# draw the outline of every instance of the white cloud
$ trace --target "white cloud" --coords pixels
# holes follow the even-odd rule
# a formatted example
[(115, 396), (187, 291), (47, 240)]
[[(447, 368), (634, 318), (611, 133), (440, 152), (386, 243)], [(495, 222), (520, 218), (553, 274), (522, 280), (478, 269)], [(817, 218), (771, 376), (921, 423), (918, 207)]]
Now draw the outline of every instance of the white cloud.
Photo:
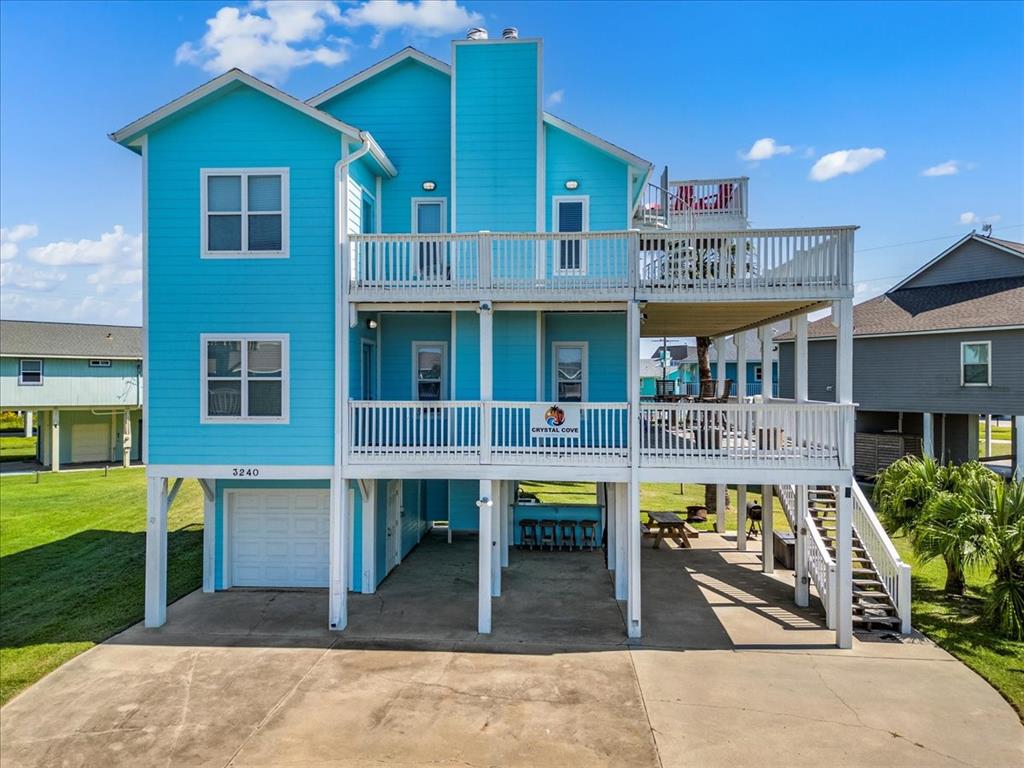
[(832, 152), (823, 156), (815, 163), (810, 172), (809, 178), (816, 181), (825, 181), (844, 174), (854, 174), (883, 159), (886, 155), (886, 150), (879, 148), (860, 148)]
[(420, 0), (413, 2), (401, 2), (397, 0), (369, 0), (353, 8), (346, 10), (342, 22), (351, 27), (370, 26), (377, 32), (370, 46), (374, 48), (379, 46), (387, 32), (397, 29), (405, 29), (419, 34), (433, 37), (462, 31), (482, 23), (484, 18), (481, 14), (469, 11), (454, 0)]
[(962, 167), (961, 162), (954, 160), (950, 160), (927, 168), (921, 172), (921, 176), (930, 177), (934, 177), (955, 175), (959, 173)]
[(141, 263), (141, 235), (131, 235), (126, 233), (122, 225), (115, 225), (111, 232), (103, 233), (98, 240), (82, 239), (76, 242), (68, 241), (60, 241), (29, 249), (27, 254), (30, 259), (39, 263), (58, 266), (71, 265), (101, 264), (126, 261), (134, 263)]
[(24, 240), (33, 238), (38, 235), (38, 226), (33, 224), (20, 224), (10, 228), (0, 228), (0, 262), (4, 262), (9, 261), (15, 258), (19, 250), (18, 243)]
[(742, 158), (749, 161), (757, 161), (766, 160), (778, 155), (789, 155), (794, 151), (792, 146), (777, 144), (774, 138), (768, 137), (757, 139), (746, 153), (741, 153)]
[(975, 213), (971, 211), (967, 211), (960, 214), (959, 219), (959, 223), (964, 225), (976, 223), (980, 222), (979, 217)]
[(213, 18), (207, 20), (208, 30), (197, 45), (186, 41), (177, 48), (175, 64), (190, 63), (216, 75), (235, 67), (273, 82), (284, 80), (293, 69), (316, 63), (334, 67), (348, 59), (347, 39), (328, 36), (325, 44), (320, 42), (329, 23), (341, 23), (342, 15), (336, 3), (327, 1), (277, 0), (270, 2), (256, 0), (244, 8), (227, 6), (219, 9)]
[(559, 89), (550, 93), (546, 98), (546, 102), (548, 106), (556, 106), (562, 104), (565, 97), (565, 93), (564, 89)]
[[(0, 263), (0, 287), (6, 288), (8, 291), (15, 290), (35, 292), (42, 292), (51, 291), (66, 279), (66, 273), (60, 272), (53, 268), (42, 269), (11, 260)], [(5, 290), (4, 304), (9, 296)]]

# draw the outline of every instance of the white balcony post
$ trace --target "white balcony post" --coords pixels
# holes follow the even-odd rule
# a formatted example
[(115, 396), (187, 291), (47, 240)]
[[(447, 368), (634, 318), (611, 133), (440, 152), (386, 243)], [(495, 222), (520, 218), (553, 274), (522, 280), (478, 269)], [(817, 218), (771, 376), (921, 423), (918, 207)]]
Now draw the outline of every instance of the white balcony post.
[(748, 522), (747, 517), (747, 498), (746, 496), (747, 486), (743, 484), (737, 485), (737, 537), (736, 542), (738, 551), (747, 551), (747, 539), (746, 530)]
[(491, 459), (491, 417), (490, 403), (493, 399), (493, 320), (492, 303), (489, 299), (479, 302), (480, 372), (480, 398), (483, 402), (481, 416), (480, 437), (481, 443), (480, 448), (481, 462), (487, 464)]
[(922, 414), (923, 425), (922, 440), (922, 456), (934, 458), (936, 454), (934, 448), (935, 441), (934, 438), (934, 419), (933, 414), (927, 412)]
[(492, 572), (490, 563), (492, 555), (492, 518), (490, 506), (493, 502), (492, 495), (492, 480), (479, 480), (478, 514), (479, 522), (478, 545), (478, 633), (489, 634), (491, 630), (491, 582)]
[(122, 462), (124, 468), (129, 468), (131, 459), (132, 439), (131, 411), (125, 410), (123, 414), (122, 449)]
[(491, 578), (491, 597), (500, 597), (502, 573), (501, 568), (501, 533), (503, 516), (501, 510), (504, 502), (503, 485), (503, 480), (492, 481), (492, 504), (490, 508), (491, 516), (491, 547), (490, 556)]
[(736, 349), (736, 387), (737, 403), (745, 402), (748, 395), (746, 341), (746, 332), (745, 331), (734, 334), (733, 339)]
[(510, 481), (500, 481), (501, 503), (499, 519), (500, 530), (499, 534), (500, 546), (500, 568), (507, 568), (509, 564), (509, 553), (512, 530), (511, 526), (514, 516), (514, 483)]
[(773, 486), (765, 483), (762, 487), (762, 571), (765, 575), (774, 573), (774, 547), (773, 524)]
[(802, 314), (793, 318), (793, 327), (795, 334), (794, 357), (794, 393), (796, 402), (806, 402), (808, 398), (808, 323), (806, 314)]
[(211, 593), (215, 591), (216, 574), (216, 503), (213, 491), (215, 487), (216, 480), (199, 480), (204, 494), (203, 505), (204, 528), (203, 533), (203, 573), (202, 590), (206, 593)]
[(151, 628), (160, 627), (166, 622), (167, 596), (167, 532), (168, 500), (167, 477), (152, 477), (147, 479), (146, 573), (145, 580), (145, 603), (144, 626)]
[(716, 485), (716, 516), (715, 527), (716, 533), (721, 535), (725, 533), (726, 529), (726, 512), (728, 505), (727, 485), (720, 483)]
[(807, 550), (808, 543), (807, 516), (807, 509), (808, 501), (806, 484), (794, 486), (796, 498), (796, 507), (794, 511), (796, 520), (795, 560), (795, 591), (794, 600), (796, 605), (800, 607), (807, 607), (809, 603), (809, 580)]
[(639, 464), (640, 422), (640, 385), (639, 370), (640, 348), (640, 307), (635, 301), (628, 304), (627, 318), (628, 322), (628, 366), (629, 418), (630, 428), (629, 441), (630, 463), (630, 479), (628, 485), (627, 524), (626, 528), (628, 571), (627, 610), (627, 636), (638, 639), (641, 635), (641, 538)]
[(347, 558), (349, 529), (348, 524), (348, 494), (345, 482), (336, 470), (330, 484), (329, 517), (329, 629), (343, 631), (347, 625)]
[(992, 455), (992, 419), (991, 414), (986, 414), (984, 418), (985, 420), (985, 457), (988, 457)]
[(853, 505), (852, 489), (848, 486), (840, 486), (837, 510), (835, 607), (836, 605), (836, 644), (839, 648), (848, 649), (852, 647), (852, 520)]
[(630, 541), (628, 531), (630, 516), (628, 485), (624, 483), (614, 483), (615, 506), (615, 560), (616, 564), (615, 577), (615, 596), (617, 600), (625, 601), (628, 597), (628, 582), (630, 562), (628, 551)]
[(29, 438), (33, 437), (33, 413), (30, 409), (23, 412), (24, 426), (24, 437)]
[(758, 329), (761, 346), (762, 388), (762, 401), (767, 404), (772, 398), (773, 364), (773, 343), (771, 326), (766, 325)]
[(51, 468), (53, 472), (60, 472), (60, 411), (54, 408), (51, 412), (51, 438), (50, 442)]
[(607, 543), (606, 554), (607, 568), (614, 574), (616, 570), (616, 489), (616, 484), (600, 483), (597, 488), (603, 488), (603, 496), (605, 500), (605, 518), (604, 523)]
[(375, 594), (377, 581), (376, 564), (376, 534), (377, 530), (376, 501), (377, 483), (376, 479), (361, 480), (360, 487), (362, 510), (362, 555), (361, 592), (365, 594)]

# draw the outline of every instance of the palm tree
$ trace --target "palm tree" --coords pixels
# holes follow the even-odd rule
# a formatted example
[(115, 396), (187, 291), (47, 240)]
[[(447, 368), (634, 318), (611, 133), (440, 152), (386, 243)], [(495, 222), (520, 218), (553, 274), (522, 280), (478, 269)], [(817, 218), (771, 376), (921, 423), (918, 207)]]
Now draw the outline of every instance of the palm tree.
[[(711, 378), (711, 373), (709, 357), (709, 349), (712, 343), (711, 337), (703, 336), (697, 336), (696, 340), (698, 367), (698, 387), (703, 381)], [(705, 498), (704, 505), (708, 511), (718, 514), (716, 484), (705, 484)], [(728, 507), (728, 495), (726, 495), (726, 510)]]

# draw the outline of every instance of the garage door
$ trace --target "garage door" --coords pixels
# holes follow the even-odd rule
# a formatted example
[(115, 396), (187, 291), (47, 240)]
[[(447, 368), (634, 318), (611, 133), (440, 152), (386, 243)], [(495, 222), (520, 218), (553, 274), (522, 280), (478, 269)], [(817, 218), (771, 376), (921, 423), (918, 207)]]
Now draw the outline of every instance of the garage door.
[(109, 424), (105, 422), (87, 423), (73, 424), (71, 430), (71, 463), (109, 461), (111, 457)]
[(266, 491), (236, 491), (229, 495), (229, 539), (230, 569), (233, 586), (276, 587), (327, 587), (329, 579), (329, 494), (327, 490), (294, 490)]

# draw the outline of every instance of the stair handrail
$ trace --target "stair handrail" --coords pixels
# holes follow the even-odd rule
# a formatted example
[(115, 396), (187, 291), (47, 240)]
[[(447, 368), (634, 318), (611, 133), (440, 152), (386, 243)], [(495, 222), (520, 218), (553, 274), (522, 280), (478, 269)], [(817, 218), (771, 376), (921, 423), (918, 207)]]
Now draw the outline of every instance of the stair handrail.
[(884, 590), (892, 602), (900, 619), (902, 634), (909, 634), (911, 630), (911, 567), (903, 561), (866, 497), (857, 483), (853, 483), (853, 528), (873, 565)]
[(810, 542), (807, 552), (808, 574), (815, 585), (826, 614), (826, 626), (830, 629), (835, 629), (836, 563), (824, 542), (810, 514), (809, 506), (798, 526), (796, 520), (797, 510), (795, 485), (776, 485), (775, 489), (787, 518), (793, 530), (798, 533), (801, 525), (806, 532)]

